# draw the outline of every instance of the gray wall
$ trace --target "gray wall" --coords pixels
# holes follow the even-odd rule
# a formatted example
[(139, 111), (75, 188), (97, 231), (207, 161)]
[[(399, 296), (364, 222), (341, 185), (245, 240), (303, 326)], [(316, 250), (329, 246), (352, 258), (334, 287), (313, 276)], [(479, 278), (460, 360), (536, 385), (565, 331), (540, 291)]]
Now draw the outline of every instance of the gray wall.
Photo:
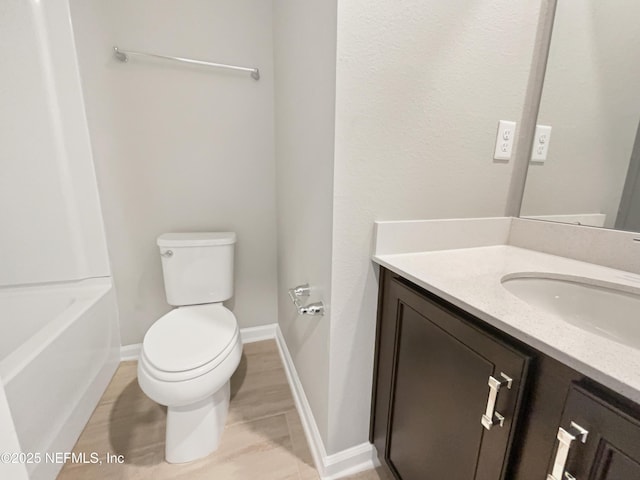
[[(118, 297), (123, 344), (139, 343), (148, 327), (170, 308), (165, 301), (160, 262), (155, 240), (159, 233), (173, 231), (233, 230), (237, 232), (235, 299), (230, 304), (242, 328), (277, 322), (275, 176), (273, 128), (272, 4), (258, 0), (217, 1), (187, 0), (178, 3), (168, 0), (71, 0), (72, 13), (111, 262)], [(112, 60), (111, 49), (115, 43), (124, 48), (236, 64), (261, 67), (262, 79), (257, 83), (247, 75), (147, 60), (131, 60), (127, 65)]]
[(331, 338), (329, 404), (329, 437), (327, 449), (331, 454), (367, 440), (377, 288), (375, 270), (369, 258), (374, 220), (391, 220), (457, 217), (500, 216), (504, 213), (512, 165), (492, 162), (498, 120), (518, 120), (521, 114), (538, 17), (539, 1), (527, 0), (522, 2), (465, 0), (451, 2), (414, 0), (400, 3), (359, 1), (339, 2), (338, 19), (336, 118)]
[[(319, 430), (325, 444), (328, 439), (329, 358), (331, 310), (330, 306), (334, 144), (336, 12), (336, 0), (317, 0), (302, 2), (294, 0), (279, 0), (274, 3), (275, 94), (276, 104), (276, 151), (278, 206), (278, 280), (279, 324), (310, 404)], [(314, 291), (308, 301), (323, 300), (330, 307), (324, 317), (298, 316), (287, 295), (287, 289), (306, 282), (310, 283)]]

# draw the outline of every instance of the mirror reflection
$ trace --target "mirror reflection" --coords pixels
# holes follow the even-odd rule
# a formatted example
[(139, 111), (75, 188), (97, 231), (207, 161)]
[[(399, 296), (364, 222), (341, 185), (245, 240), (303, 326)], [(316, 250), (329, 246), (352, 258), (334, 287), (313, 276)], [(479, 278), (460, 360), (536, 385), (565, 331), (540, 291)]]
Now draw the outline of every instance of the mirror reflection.
[[(520, 216), (626, 230), (640, 231), (640, 30), (637, 23), (640, 16), (640, 2), (628, 0), (558, 0), (548, 61), (536, 132)], [(543, 126), (551, 126), (551, 132)]]

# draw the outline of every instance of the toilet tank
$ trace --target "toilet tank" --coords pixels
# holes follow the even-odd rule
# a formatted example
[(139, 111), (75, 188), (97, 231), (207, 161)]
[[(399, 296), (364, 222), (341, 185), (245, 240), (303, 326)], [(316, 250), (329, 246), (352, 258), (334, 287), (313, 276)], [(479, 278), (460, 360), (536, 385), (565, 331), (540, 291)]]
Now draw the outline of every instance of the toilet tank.
[(161, 256), (166, 298), (168, 303), (173, 306), (179, 306), (221, 302), (233, 297), (234, 247), (236, 236), (235, 232), (200, 232), (196, 233), (166, 233), (159, 236), (157, 242)]

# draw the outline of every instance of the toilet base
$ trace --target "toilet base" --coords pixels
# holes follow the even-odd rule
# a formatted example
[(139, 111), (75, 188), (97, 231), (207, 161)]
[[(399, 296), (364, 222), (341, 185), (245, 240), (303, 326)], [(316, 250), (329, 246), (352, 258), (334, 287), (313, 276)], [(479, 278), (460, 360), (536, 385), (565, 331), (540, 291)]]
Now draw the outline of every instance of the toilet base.
[(196, 460), (208, 455), (217, 449), (224, 427), (228, 411), (230, 394), (230, 384), (228, 380), (223, 386), (212, 395), (194, 404), (178, 407), (168, 406), (166, 430), (165, 458), (168, 463), (183, 463)]

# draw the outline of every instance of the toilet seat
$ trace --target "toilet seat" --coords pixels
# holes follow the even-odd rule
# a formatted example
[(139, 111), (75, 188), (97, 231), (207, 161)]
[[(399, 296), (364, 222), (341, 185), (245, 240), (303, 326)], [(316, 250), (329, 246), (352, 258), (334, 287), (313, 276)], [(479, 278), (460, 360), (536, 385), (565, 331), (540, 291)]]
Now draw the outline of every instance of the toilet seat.
[(144, 337), (141, 355), (141, 360), (150, 374), (157, 379), (172, 382), (188, 380), (209, 372), (225, 360), (238, 342), (239, 328), (233, 313), (220, 304), (205, 304), (174, 309), (156, 321), (149, 329)]

